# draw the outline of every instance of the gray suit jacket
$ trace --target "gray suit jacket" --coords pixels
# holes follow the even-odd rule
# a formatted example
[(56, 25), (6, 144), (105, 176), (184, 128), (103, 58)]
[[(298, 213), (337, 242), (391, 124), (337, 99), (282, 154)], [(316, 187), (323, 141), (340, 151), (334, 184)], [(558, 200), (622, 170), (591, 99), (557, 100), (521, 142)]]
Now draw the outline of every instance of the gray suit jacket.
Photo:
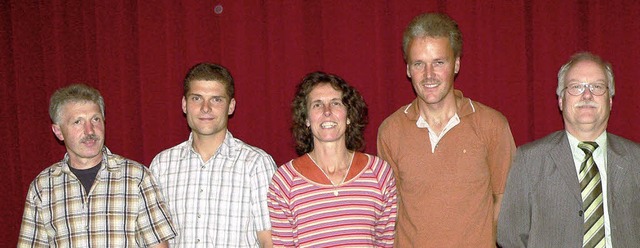
[[(583, 227), (582, 204), (578, 179), (568, 139), (565, 131), (558, 131), (536, 141), (519, 147), (509, 175), (499, 217), (498, 231), (497, 235), (498, 243), (502, 248), (521, 247), (582, 247)], [(607, 133), (607, 169), (608, 205), (612, 237), (612, 245), (617, 248), (626, 247), (640, 247), (640, 145), (615, 135)]]

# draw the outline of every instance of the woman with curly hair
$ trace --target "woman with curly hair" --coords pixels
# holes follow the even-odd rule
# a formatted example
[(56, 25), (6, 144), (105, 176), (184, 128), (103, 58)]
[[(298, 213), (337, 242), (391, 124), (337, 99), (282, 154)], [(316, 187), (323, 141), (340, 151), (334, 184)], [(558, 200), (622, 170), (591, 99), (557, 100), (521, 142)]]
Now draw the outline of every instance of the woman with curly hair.
[(363, 131), (368, 121), (367, 106), (359, 92), (336, 75), (319, 72), (314, 72), (305, 76), (298, 86), (292, 105), (293, 124), (292, 131), (296, 144), (296, 151), (300, 156), (281, 166), (272, 179), (269, 190), (268, 202), (272, 226), (273, 245), (277, 247), (330, 247), (343, 246), (374, 247), (392, 247), (393, 243), (397, 198), (394, 176), (389, 165), (378, 157), (361, 152), (364, 146)]

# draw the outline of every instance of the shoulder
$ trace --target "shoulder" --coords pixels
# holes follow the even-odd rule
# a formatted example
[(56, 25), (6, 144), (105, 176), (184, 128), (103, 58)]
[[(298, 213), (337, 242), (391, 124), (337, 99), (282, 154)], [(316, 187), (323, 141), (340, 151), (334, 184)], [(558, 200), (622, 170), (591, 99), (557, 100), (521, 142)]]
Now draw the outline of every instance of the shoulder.
[(607, 133), (607, 140), (609, 148), (613, 151), (624, 156), (629, 156), (635, 158), (640, 158), (640, 144), (636, 142), (630, 140), (614, 134)]
[(299, 159), (292, 159), (284, 164), (280, 165), (277, 170), (280, 174), (284, 173), (289, 174), (296, 171), (296, 169), (294, 169), (294, 163)]
[(394, 112), (386, 118), (384, 119), (379, 128), (379, 131), (391, 130), (395, 130), (397, 127), (410, 120), (408, 116), (407, 111), (411, 111), (411, 105), (413, 104), (408, 104), (401, 107)]
[(262, 149), (258, 147), (250, 145), (239, 139), (235, 138), (234, 137), (235, 142), (234, 146), (237, 148), (242, 150), (248, 153), (254, 154), (260, 156), (271, 156), (267, 153)]
[(54, 177), (58, 176), (62, 174), (62, 169), (64, 165), (65, 161), (59, 161), (50, 166), (46, 168), (36, 175), (36, 176), (32, 181), (32, 186), (39, 188), (44, 183), (48, 182), (53, 177)]
[(160, 152), (154, 157), (153, 161), (158, 161), (158, 162), (166, 160), (172, 158), (172, 157), (181, 156), (183, 152), (185, 152), (188, 148), (188, 141), (185, 141), (181, 143), (170, 148), (168, 148)]
[(249, 159), (265, 159), (272, 160), (272, 159), (271, 155), (270, 155), (262, 149), (258, 147), (250, 145), (241, 140), (237, 138), (233, 138), (232, 146), (232, 150), (234, 150), (240, 152), (242, 157), (243, 156)]
[(123, 172), (123, 176), (137, 178), (141, 180), (150, 175), (150, 172), (148, 168), (142, 164), (134, 160), (115, 154), (108, 154), (106, 164), (107, 162), (107, 169), (111, 172), (115, 172), (119, 170)]
[(640, 144), (631, 140), (625, 138), (611, 133), (607, 133), (608, 138), (610, 143), (618, 144), (624, 146), (629, 148), (627, 149), (631, 149), (635, 151), (636, 151), (640, 150)]
[(381, 158), (375, 155), (370, 154), (366, 153), (357, 152), (356, 155), (365, 157), (368, 159), (368, 163), (373, 165), (382, 166), (383, 166), (388, 163), (387, 162)]
[(505, 116), (500, 112), (491, 107), (476, 101), (469, 100), (469, 104), (473, 112), (471, 116), (480, 120), (495, 123), (501, 123), (506, 124), (507, 120)]
[(280, 183), (286, 181), (290, 182), (295, 177), (299, 174), (297, 170), (295, 169), (293, 164), (295, 160), (296, 159), (294, 159), (278, 167), (272, 179), (272, 181), (276, 183)]
[(518, 152), (521, 153), (529, 154), (533, 153), (542, 155), (544, 154), (548, 154), (549, 151), (557, 147), (563, 140), (567, 138), (564, 130), (560, 130), (562, 131), (557, 131), (550, 134), (544, 137), (525, 144), (519, 147), (518, 148)]
[(262, 171), (266, 171), (268, 175), (272, 175), (276, 171), (276, 167), (275, 162), (271, 156), (266, 152), (260, 148), (250, 145), (237, 138), (233, 138), (231, 142), (229, 142), (230, 146), (228, 151), (230, 156), (237, 157), (239, 162), (244, 166), (248, 166), (253, 172), (259, 173)]
[(358, 153), (359, 156), (363, 156), (367, 158), (367, 163), (366, 167), (369, 167), (374, 171), (378, 173), (392, 173), (392, 171), (391, 167), (388, 162), (387, 162), (383, 159), (382, 158), (375, 155), (364, 153)]

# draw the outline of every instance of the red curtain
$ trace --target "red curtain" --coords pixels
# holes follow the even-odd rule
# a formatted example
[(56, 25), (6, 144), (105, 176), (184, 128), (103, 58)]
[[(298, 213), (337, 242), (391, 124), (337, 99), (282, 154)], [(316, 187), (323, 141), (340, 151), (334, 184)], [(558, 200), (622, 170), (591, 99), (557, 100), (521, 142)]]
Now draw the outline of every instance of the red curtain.
[(182, 80), (188, 68), (198, 62), (207, 61), (219, 63), (230, 69), (236, 81), (236, 112), (230, 121), (230, 129), (235, 136), (270, 153), (279, 165), (296, 157), (290, 132), (290, 103), (297, 83), (307, 73), (320, 70), (340, 75), (362, 93), (370, 108), (370, 123), (366, 130), (367, 152), (375, 154), (375, 138), (378, 126), (384, 118), (415, 97), (406, 75), (401, 49), (402, 31), (413, 16), (426, 11), (444, 11), (457, 20), (463, 33), (464, 49), (460, 73), (455, 84), (465, 95), (495, 108), (508, 118), (516, 142), (519, 146), (563, 127), (555, 95), (557, 71), (572, 53), (585, 50), (594, 52), (612, 63), (618, 84), (608, 131), (639, 141), (640, 133), (634, 131), (640, 104), (633, 97), (640, 89), (634, 82), (640, 75), (636, 68), (640, 50), (640, 22), (636, 21), (640, 6), (632, 0), (584, 1), (536, 0), (532, 1), (480, 1), (410, 0), (401, 1), (337, 0), (315, 1), (281, 0), (99, 1), (71, 0), (30, 1), (10, 0), (0, 2), (0, 109), (2, 114), (0, 150), (5, 161), (3, 181), (0, 185), (4, 206), (0, 212), (2, 227), (0, 246), (15, 246), (28, 184), (40, 171), (62, 158), (65, 150), (52, 133), (47, 110), (49, 97), (57, 88), (82, 81), (99, 89), (106, 100), (106, 144), (114, 152), (147, 164), (157, 153), (186, 139), (190, 132), (181, 111)]

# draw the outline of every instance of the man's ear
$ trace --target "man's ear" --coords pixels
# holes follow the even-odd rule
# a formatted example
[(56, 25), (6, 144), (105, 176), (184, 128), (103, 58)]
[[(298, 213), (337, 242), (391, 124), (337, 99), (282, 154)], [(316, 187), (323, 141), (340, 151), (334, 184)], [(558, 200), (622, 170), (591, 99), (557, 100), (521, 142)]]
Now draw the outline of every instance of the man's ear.
[(182, 109), (184, 114), (186, 114), (187, 106), (186, 106), (187, 104), (185, 96), (183, 96), (182, 99), (181, 103)]
[(558, 105), (561, 112), (563, 109), (563, 100), (562, 98), (564, 97), (559, 96), (558, 99)]
[(612, 109), (613, 104), (612, 99), (612, 97), (609, 97), (610, 104), (609, 105), (609, 109), (610, 107), (609, 111), (613, 110)]
[(229, 103), (228, 114), (228, 115), (232, 115), (233, 114), (235, 110), (236, 102), (235, 98), (232, 98)]
[(407, 64), (406, 69), (407, 77), (410, 78), (411, 78), (411, 72), (410, 74), (409, 64)]
[(59, 125), (55, 124), (52, 124), (52, 130), (53, 132), (60, 141), (64, 141), (64, 137), (61, 130)]

